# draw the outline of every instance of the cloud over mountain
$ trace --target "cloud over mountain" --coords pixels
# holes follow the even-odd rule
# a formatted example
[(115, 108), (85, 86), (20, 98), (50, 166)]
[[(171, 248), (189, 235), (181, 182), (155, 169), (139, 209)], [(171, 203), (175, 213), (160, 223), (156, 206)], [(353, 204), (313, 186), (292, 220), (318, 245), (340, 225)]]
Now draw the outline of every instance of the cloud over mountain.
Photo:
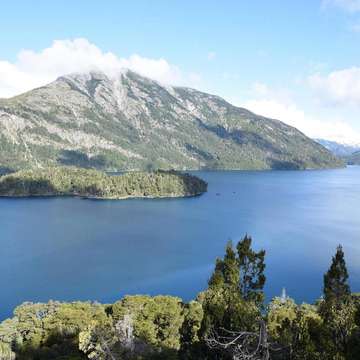
[(110, 76), (118, 72), (123, 68), (127, 68), (164, 83), (169, 83), (179, 85), (195, 85), (199, 78), (196, 74), (186, 74), (180, 70), (178, 66), (171, 64), (163, 58), (155, 59), (148, 58), (135, 54), (128, 57), (119, 57), (111, 52), (105, 52), (84, 38), (79, 38), (71, 40), (55, 40), (50, 47), (37, 52), (32, 50), (23, 50), (18, 53), (16, 61), (12, 63), (4, 60), (0, 60), (0, 97), (9, 97), (49, 83), (64, 74), (96, 70), (104, 72)]
[(334, 71), (324, 76), (319, 74), (312, 75), (307, 79), (311, 87), (316, 90), (323, 100), (328, 101), (334, 104), (347, 105), (353, 105), (360, 106), (360, 67), (353, 67), (335, 71)]
[[(301, 130), (307, 135), (313, 138), (322, 138), (335, 141), (342, 143), (356, 144), (360, 144), (360, 133), (357, 131), (346, 121), (342, 117), (333, 115), (331, 117), (304, 110), (292, 96), (284, 90), (281, 91), (273, 89), (266, 84), (256, 82), (253, 86), (253, 96), (244, 102), (238, 104), (256, 113), (272, 118), (278, 119)], [(308, 80), (313, 88), (324, 101), (329, 101), (329, 97), (332, 97), (332, 102), (336, 96), (338, 101), (343, 100), (350, 100), (351, 96), (355, 99), (360, 93), (356, 91), (356, 86), (340, 88), (336, 87), (336, 82), (340, 82), (354, 81), (354, 79), (350, 79), (335, 80), (331, 77), (322, 77), (315, 75)], [(346, 98), (345, 94), (346, 90), (350, 94)], [(330, 82), (334, 82), (330, 87)], [(357, 103), (360, 105), (360, 99)]]

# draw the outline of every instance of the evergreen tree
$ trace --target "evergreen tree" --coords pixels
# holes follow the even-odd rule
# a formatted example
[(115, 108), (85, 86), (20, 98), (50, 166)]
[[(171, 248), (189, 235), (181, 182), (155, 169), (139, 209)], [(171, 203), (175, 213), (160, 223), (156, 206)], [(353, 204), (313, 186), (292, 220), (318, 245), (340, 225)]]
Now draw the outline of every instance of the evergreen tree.
[(224, 281), (225, 281), (223, 273), (223, 260), (219, 258), (216, 259), (215, 267), (214, 271), (210, 278), (208, 284), (210, 289), (211, 288), (220, 288), (224, 286)]
[(265, 266), (265, 251), (263, 250), (256, 252), (251, 248), (252, 240), (250, 236), (246, 235), (243, 240), (239, 242), (237, 246), (240, 275), (240, 291), (245, 301), (254, 301), (258, 305), (262, 305), (264, 298), (263, 288), (265, 284), (266, 278), (264, 274)]
[(260, 315), (260, 307), (264, 297), (262, 291), (265, 281), (265, 277), (263, 273), (265, 268), (264, 259), (265, 251), (256, 252), (251, 249), (251, 238), (246, 236), (238, 243), (236, 251), (231, 242), (227, 243), (225, 254), (223, 259), (217, 259), (214, 271), (209, 281), (209, 286), (208, 290), (204, 292), (203, 298), (204, 318), (202, 326), (202, 333), (205, 334), (211, 329), (218, 329), (223, 328), (229, 330), (249, 330), (258, 326), (257, 319)]
[(233, 245), (231, 241), (229, 241), (226, 247), (226, 251), (223, 259), (217, 259), (214, 272), (209, 281), (209, 287), (225, 287), (237, 291), (239, 290), (239, 270), (238, 261), (236, 253), (233, 248)]
[(348, 274), (344, 257), (344, 253), (341, 245), (339, 245), (335, 255), (332, 259), (332, 263), (328, 271), (324, 276), (324, 290), (323, 288), (325, 302), (328, 303), (335, 301), (338, 304), (344, 302), (349, 297), (350, 293), (350, 288), (348, 284)]
[(320, 313), (323, 320), (322, 345), (322, 351), (324, 359), (346, 359), (349, 352), (351, 350), (349, 345), (353, 334), (356, 329), (356, 307), (354, 301), (351, 296), (351, 292), (348, 283), (348, 274), (344, 257), (344, 253), (340, 244), (337, 248), (335, 256), (333, 256), (331, 265), (324, 277), (324, 299), (320, 307)]

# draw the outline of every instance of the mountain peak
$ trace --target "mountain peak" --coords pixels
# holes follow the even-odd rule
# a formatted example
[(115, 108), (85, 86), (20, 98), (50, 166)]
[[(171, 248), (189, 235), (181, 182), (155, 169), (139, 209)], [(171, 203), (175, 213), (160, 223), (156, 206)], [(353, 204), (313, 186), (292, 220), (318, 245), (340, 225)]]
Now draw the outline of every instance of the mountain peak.
[(13, 168), (59, 164), (88, 166), (109, 169), (141, 169), (150, 165), (154, 167), (183, 169), (208, 168), (241, 169), (316, 168), (342, 165), (330, 152), (295, 129), (279, 121), (259, 116), (247, 110), (233, 106), (220, 97), (188, 88), (166, 86), (127, 69), (114, 73), (96, 71), (69, 74), (61, 77), (49, 85), (29, 92), (18, 97), (2, 101), (0, 105), (0, 133), (3, 149), (0, 155), (0, 165)]
[(67, 79), (76, 80), (82, 80), (86, 79), (87, 80), (96, 79), (100, 80), (109, 79), (114, 79), (126, 74), (131, 71), (130, 69), (126, 68), (122, 68), (116, 71), (106, 71), (98, 69), (95, 69), (84, 72), (75, 72), (66, 74), (59, 77), (55, 80)]

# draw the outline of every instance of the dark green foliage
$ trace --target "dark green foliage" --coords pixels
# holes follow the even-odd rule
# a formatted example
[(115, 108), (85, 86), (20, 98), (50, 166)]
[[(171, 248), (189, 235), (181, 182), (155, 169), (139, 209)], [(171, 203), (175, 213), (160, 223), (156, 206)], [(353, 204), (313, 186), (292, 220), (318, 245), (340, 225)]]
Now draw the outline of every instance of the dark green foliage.
[[(215, 329), (219, 334), (225, 329), (229, 331), (235, 331), (239, 329), (243, 331), (255, 331), (258, 326), (258, 321), (261, 317), (261, 309), (263, 298), (262, 290), (265, 283), (265, 277), (263, 273), (265, 268), (264, 261), (265, 251), (256, 252), (251, 249), (251, 238), (246, 236), (238, 244), (235, 251), (231, 242), (227, 243), (225, 255), (223, 259), (217, 259), (214, 272), (209, 281), (209, 287), (199, 298), (203, 305), (204, 315), (201, 332), (204, 340)], [(227, 358), (227, 354), (222, 353), (217, 354), (219, 359)]]
[(265, 251), (263, 250), (256, 252), (251, 248), (252, 240), (247, 234), (243, 240), (239, 242), (237, 246), (239, 267), (240, 267), (240, 291), (244, 299), (248, 301), (254, 301), (257, 305), (261, 305), (264, 300), (263, 288), (265, 284), (266, 278), (264, 274), (265, 266)]
[(344, 253), (341, 246), (339, 245), (334, 256), (330, 267), (328, 271), (324, 276), (324, 298), (320, 305), (320, 313), (324, 322), (323, 328), (322, 347), (323, 354), (326, 354), (326, 359), (346, 359), (350, 349), (349, 344), (354, 337), (354, 333), (357, 333), (359, 330), (356, 324), (357, 304), (351, 294), (350, 288), (348, 284), (348, 273), (344, 257)]
[(348, 284), (348, 274), (344, 257), (344, 253), (340, 244), (337, 248), (336, 253), (332, 260), (332, 263), (329, 270), (324, 276), (324, 299), (326, 303), (330, 303), (334, 302), (338, 304), (342, 302), (348, 298), (350, 294), (350, 288)]
[(211, 277), (209, 281), (209, 288), (213, 289), (218, 288), (225, 287), (235, 291), (239, 291), (239, 266), (237, 257), (235, 252), (233, 248), (232, 242), (228, 242), (225, 255), (223, 259), (217, 259), (214, 272)]
[(80, 360), (84, 359), (109, 360), (148, 360), (152, 359), (173, 360), (233, 360), (230, 349), (213, 350), (207, 347), (206, 342), (211, 330), (216, 330), (218, 334), (229, 334), (226, 330), (258, 332), (260, 320), (266, 322), (271, 360), (360, 360), (360, 295), (351, 293), (347, 283), (348, 277), (342, 248), (338, 247), (329, 270), (324, 277), (324, 297), (314, 305), (304, 304), (298, 305), (288, 297), (274, 298), (267, 307), (263, 307), (264, 265), (265, 251), (255, 252), (251, 247), (251, 237), (245, 236), (235, 249), (230, 241), (227, 245), (224, 257), (217, 261), (207, 290), (199, 294), (197, 300), (185, 304), (178, 297), (164, 296), (127, 296), (113, 304), (104, 305), (87, 302), (59, 303), (51, 301), (46, 304), (25, 303), (14, 310), (14, 317), (0, 323), (0, 359), (39, 360)]
[(280, 350), (273, 353), (273, 359), (293, 359), (299, 360), (306, 359), (310, 360), (321, 359), (319, 349), (319, 345), (322, 328), (322, 320), (315, 306), (307, 304), (297, 305), (291, 298), (274, 298), (268, 306), (267, 318), (268, 330), (272, 341), (277, 345), (274, 347)]
[(115, 321), (121, 319), (126, 314), (131, 314), (134, 322), (134, 332), (135, 336), (149, 345), (157, 348), (180, 349), (180, 333), (181, 327), (184, 321), (183, 306), (181, 299), (175, 297), (163, 296), (149, 297), (151, 296), (127, 296), (123, 299), (112, 306), (112, 316)]
[(62, 150), (59, 155), (57, 161), (60, 165), (69, 166), (74, 166), (86, 168), (105, 169), (110, 169), (119, 167), (119, 163), (113, 160), (112, 157), (107, 154), (98, 154), (90, 157), (86, 153), (76, 150)]
[(158, 171), (149, 173), (139, 172), (132, 172), (124, 174), (120, 176), (111, 176), (95, 170), (90, 170), (71, 167), (55, 167), (51, 168), (32, 170), (23, 170), (0, 178), (0, 196), (77, 196), (116, 199), (132, 197), (175, 197), (199, 195), (207, 190), (207, 186), (206, 182), (194, 176), (171, 171)]
[(47, 304), (38, 304), (26, 303), (15, 309), (11, 325), (12, 333), (5, 336), (6, 330), (9, 326), (4, 327), (4, 322), (0, 326), (0, 340), (5, 341), (12, 346), (13, 350), (17, 355), (16, 359), (24, 360), (33, 359), (62, 359), (66, 358), (81, 359), (87, 359), (78, 349), (78, 335), (92, 321), (101, 321), (105, 319), (106, 315), (102, 305), (78, 302), (70, 304), (66, 304), (55, 302), (50, 302)]
[[(199, 302), (195, 301), (191, 301), (189, 304), (185, 304), (183, 314), (184, 312), (184, 321), (181, 328), (180, 333), (181, 337), (180, 340), (181, 346), (180, 353), (180, 357), (183, 359), (199, 358), (202, 346), (200, 342), (199, 331), (200, 330), (203, 317), (203, 307)], [(192, 356), (197, 356), (195, 358)]]
[[(15, 309), (13, 318), (0, 323), (0, 355), (16, 353), (16, 359), (24, 360), (85, 359), (90, 358), (98, 360), (111, 359), (106, 356), (106, 346), (110, 349), (116, 359), (176, 359), (182, 343), (190, 345), (199, 341), (197, 333), (202, 319), (202, 308), (200, 304), (194, 301), (184, 305), (179, 298), (167, 296), (128, 296), (114, 304), (105, 306), (97, 303), (81, 302), (70, 303), (50, 302), (46, 304), (40, 304), (26, 303)], [(134, 346), (131, 351), (126, 349), (123, 344), (119, 324), (126, 315), (130, 317), (135, 337)]]

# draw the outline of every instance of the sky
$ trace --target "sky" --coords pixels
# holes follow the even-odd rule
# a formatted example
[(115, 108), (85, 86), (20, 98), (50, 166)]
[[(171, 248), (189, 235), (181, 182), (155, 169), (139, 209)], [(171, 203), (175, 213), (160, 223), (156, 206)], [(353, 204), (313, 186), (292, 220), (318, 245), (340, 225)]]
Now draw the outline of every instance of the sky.
[(327, 139), (351, 144), (360, 143), (360, 0), (307, 0), (297, 1), (275, 0), (160, 0), (124, 1), (118, 0), (36, 1), (14, 0), (1, 3), (0, 23), (0, 97), (9, 97), (48, 83), (67, 73), (101, 70), (113, 76), (124, 66), (166, 84), (192, 87), (221, 96), (235, 105), (245, 107), (259, 114), (278, 119), (298, 128), (310, 137)]

